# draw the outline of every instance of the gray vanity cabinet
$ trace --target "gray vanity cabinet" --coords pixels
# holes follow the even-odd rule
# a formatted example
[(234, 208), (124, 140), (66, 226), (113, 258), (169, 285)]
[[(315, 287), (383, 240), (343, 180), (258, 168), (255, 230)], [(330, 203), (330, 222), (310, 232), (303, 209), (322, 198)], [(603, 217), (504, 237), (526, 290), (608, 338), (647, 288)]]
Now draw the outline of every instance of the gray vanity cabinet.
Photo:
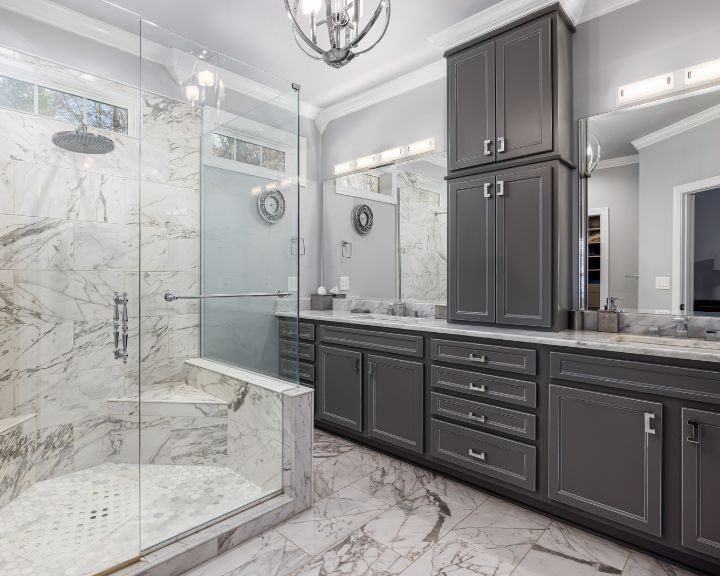
[(363, 399), (362, 376), (362, 352), (326, 346), (318, 346), (318, 367), (319, 375), (316, 387), (316, 405), (317, 409), (316, 418), (356, 432), (362, 432), (363, 428), (362, 409)]
[(545, 327), (551, 327), (552, 283), (553, 258), (552, 247), (553, 172), (550, 167), (531, 168), (527, 167), (496, 175), (496, 266), (497, 270), (496, 291), (496, 322), (500, 324)]
[(682, 508), (683, 512), (682, 527), (682, 545), (686, 547), (720, 559), (720, 413), (683, 408), (682, 412), (683, 426), (683, 457)]
[(549, 479), (548, 496), (554, 500), (654, 536), (661, 536), (662, 430), (662, 404), (638, 399), (560, 386), (550, 385), (549, 390), (549, 432), (548, 441)]
[(495, 93), (495, 42), (491, 41), (448, 58), (448, 112), (451, 125), (449, 129), (448, 157), (449, 167), (453, 170), (495, 162), (495, 124), (496, 120)]
[(553, 146), (553, 101), (551, 53), (551, 19), (547, 17), (500, 36), (496, 41), (497, 65), (496, 79), (497, 125), (497, 141), (496, 154), (498, 161), (552, 151)]
[(449, 182), (448, 211), (448, 248), (449, 266), (448, 289), (448, 314), (450, 320), (493, 323), (495, 319), (495, 182), (494, 175)]
[(416, 453), (423, 454), (424, 381), (424, 367), (422, 362), (403, 360), (368, 353), (366, 362), (367, 384), (367, 405), (368, 435)]

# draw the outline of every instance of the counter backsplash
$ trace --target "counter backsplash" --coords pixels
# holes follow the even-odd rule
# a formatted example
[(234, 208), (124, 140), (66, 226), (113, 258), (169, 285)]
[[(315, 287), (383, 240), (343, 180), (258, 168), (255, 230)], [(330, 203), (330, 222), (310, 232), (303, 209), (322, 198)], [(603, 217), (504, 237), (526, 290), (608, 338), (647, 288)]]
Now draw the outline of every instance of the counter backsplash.
[[(675, 316), (669, 315), (642, 314), (621, 312), (619, 322), (619, 332), (632, 334), (649, 335), (652, 329), (657, 328), (661, 336), (671, 335), (676, 329)], [(720, 317), (688, 316), (688, 338), (705, 338), (706, 331), (711, 330), (720, 332)], [(597, 330), (597, 311), (583, 311), (583, 318), (584, 330), (589, 331)]]

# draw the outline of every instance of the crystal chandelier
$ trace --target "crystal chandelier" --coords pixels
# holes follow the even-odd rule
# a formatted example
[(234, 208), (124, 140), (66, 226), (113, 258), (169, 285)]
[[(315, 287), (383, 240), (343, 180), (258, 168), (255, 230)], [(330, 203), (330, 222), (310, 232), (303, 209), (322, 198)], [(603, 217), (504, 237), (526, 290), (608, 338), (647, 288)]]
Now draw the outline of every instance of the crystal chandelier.
[[(287, 13), (292, 22), (294, 36), (298, 45), (305, 54), (316, 60), (321, 60), (332, 67), (340, 68), (358, 56), (374, 48), (384, 37), (390, 21), (390, 0), (381, 0), (362, 30), (361, 21), (363, 17), (363, 0), (290, 0), (284, 0)], [(385, 20), (383, 29), (376, 41), (363, 49), (359, 49), (359, 45), (385, 12)], [(329, 49), (323, 49), (318, 40), (318, 31), (323, 25), (327, 28)], [(309, 18), (309, 32), (306, 33), (298, 20), (298, 7), (302, 4), (302, 13)]]

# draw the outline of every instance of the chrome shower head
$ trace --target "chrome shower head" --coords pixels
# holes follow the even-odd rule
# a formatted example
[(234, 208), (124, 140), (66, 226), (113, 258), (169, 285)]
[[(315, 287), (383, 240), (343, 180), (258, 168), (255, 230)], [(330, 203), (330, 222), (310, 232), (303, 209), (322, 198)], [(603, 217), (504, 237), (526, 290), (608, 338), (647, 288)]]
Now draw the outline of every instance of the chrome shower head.
[(87, 154), (106, 154), (112, 152), (115, 147), (113, 140), (104, 136), (88, 132), (87, 126), (83, 123), (78, 126), (74, 131), (64, 131), (56, 133), (52, 137), (52, 143), (62, 149), (76, 153)]

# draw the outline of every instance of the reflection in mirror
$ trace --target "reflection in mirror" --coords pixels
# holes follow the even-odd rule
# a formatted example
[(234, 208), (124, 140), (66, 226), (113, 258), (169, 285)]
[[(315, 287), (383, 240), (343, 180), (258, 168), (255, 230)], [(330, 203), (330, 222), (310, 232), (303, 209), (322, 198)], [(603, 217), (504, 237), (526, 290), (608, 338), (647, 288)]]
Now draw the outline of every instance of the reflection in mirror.
[(323, 190), (323, 283), (328, 290), (335, 287), (352, 298), (371, 300), (397, 300), (438, 304), (446, 304), (447, 210), (445, 187), (446, 161), (444, 154), (437, 154), (420, 159), (339, 177), (325, 182)]
[(602, 308), (610, 297), (618, 297), (621, 310), (632, 312), (720, 315), (720, 184), (720, 89), (713, 88), (589, 118), (587, 122), (587, 141), (580, 144), (587, 152), (587, 211), (585, 296), (588, 310)]

